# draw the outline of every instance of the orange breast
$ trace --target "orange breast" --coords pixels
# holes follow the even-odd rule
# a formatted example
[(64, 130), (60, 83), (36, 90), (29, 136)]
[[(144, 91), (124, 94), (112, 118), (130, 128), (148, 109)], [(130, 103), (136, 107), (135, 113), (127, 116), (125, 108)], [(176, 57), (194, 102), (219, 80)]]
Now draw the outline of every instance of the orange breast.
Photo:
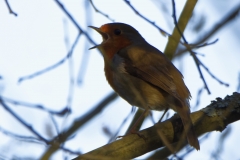
[(114, 40), (109, 40), (106, 42), (102, 44), (101, 45), (101, 52), (106, 56), (104, 57), (108, 57), (109, 60), (112, 60), (113, 56), (120, 50), (128, 46), (132, 43), (129, 39), (122, 37), (118, 37), (120, 38), (114, 38)]

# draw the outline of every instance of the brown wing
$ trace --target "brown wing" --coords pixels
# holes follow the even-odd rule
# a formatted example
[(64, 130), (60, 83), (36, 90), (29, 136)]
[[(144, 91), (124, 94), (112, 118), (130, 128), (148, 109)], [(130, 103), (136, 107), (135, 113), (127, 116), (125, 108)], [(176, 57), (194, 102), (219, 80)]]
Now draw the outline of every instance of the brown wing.
[(128, 73), (133, 76), (140, 78), (148, 83), (152, 84), (153, 85), (162, 89), (179, 100), (182, 104), (182, 105), (186, 105), (186, 99), (190, 99), (190, 94), (182, 79), (183, 78), (181, 74), (169, 60), (158, 50), (152, 46), (150, 45), (144, 45), (144, 47), (141, 45), (137, 45), (139, 46), (133, 45), (135, 46), (130, 46), (126, 49), (119, 51), (118, 53), (125, 61), (125, 68)]

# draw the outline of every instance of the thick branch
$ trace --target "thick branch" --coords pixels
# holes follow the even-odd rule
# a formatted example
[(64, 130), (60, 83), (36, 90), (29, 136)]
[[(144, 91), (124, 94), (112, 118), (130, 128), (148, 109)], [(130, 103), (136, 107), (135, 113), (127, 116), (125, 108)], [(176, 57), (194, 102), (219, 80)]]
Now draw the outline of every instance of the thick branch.
[[(137, 135), (136, 134), (132, 134), (125, 137), (110, 144), (101, 147), (78, 157), (74, 160), (81, 159), (114, 159), (131, 159), (142, 155), (146, 153), (156, 149), (164, 146), (163, 142), (159, 135), (159, 130), (164, 135), (166, 139), (169, 143), (173, 143), (179, 141), (183, 130), (183, 126), (181, 120), (178, 116), (175, 116), (170, 119), (164, 122), (156, 124), (149, 128), (143, 130), (138, 132), (146, 138), (145, 140)], [(240, 93), (235, 93), (231, 96), (226, 96), (225, 99), (217, 98), (217, 101), (212, 101), (210, 105), (203, 109), (199, 111), (195, 112), (191, 114), (191, 118), (194, 124), (195, 131), (198, 136), (208, 132), (215, 131), (222, 131), (227, 125), (236, 121), (240, 119)]]

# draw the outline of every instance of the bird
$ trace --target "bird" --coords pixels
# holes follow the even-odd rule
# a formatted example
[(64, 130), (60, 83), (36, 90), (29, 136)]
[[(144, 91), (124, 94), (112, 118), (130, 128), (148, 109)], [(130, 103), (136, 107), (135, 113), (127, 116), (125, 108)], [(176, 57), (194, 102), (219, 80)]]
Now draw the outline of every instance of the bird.
[(102, 43), (91, 48), (90, 49), (98, 48), (103, 55), (104, 63), (104, 68), (106, 79), (116, 93), (130, 104), (145, 110), (153, 110), (162, 111), (170, 108), (178, 113), (184, 126), (184, 130), (189, 144), (199, 151), (200, 147), (198, 139), (194, 131), (192, 122), (190, 116), (190, 108), (189, 101), (191, 97), (190, 92), (184, 82), (182, 74), (162, 52), (148, 43), (134, 27), (124, 23), (107, 23), (100, 27), (88, 26), (98, 32), (102, 37)]

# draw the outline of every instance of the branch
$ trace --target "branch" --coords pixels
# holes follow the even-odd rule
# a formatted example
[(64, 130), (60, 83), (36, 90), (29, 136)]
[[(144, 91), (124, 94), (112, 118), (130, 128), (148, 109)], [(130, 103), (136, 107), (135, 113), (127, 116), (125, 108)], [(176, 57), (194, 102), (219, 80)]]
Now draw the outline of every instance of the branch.
[(11, 8), (8, 2), (8, 0), (5, 0), (5, 2), (8, 8), (10, 14), (14, 14), (12, 15), (17, 16), (17, 12), (16, 14)]
[(238, 84), (237, 91), (240, 92), (240, 73), (239, 71), (238, 80)]
[(46, 143), (47, 144), (49, 144), (49, 141), (42, 136), (41, 137), (40, 133), (37, 132), (31, 125), (26, 122), (18, 115), (8, 106), (7, 106), (3, 100), (3, 99), (0, 98), (0, 103), (7, 112), (8, 110), (8, 114), (9, 112), (13, 117), (17, 119), (18, 121), (19, 122), (29, 130), (40, 140)]
[[(57, 143), (54, 141), (50, 141), (45, 138), (32, 127), (33, 126), (29, 124), (9, 107), (10, 106), (6, 105), (2, 98), (0, 96), (0, 103), (7, 112), (8, 110), (8, 113), (12, 115), (15, 119), (17, 119), (19, 123), (20, 123), (27, 128), (30, 132), (34, 134), (37, 138), (29, 137), (24, 137), (27, 138), (26, 140), (27, 140), (31, 139), (36, 141), (36, 143), (38, 139), (39, 143), (42, 142), (46, 145), (49, 145)], [(79, 155), (81, 153), (79, 152), (71, 151), (71, 150), (66, 148), (62, 146), (59, 146), (59, 149), (61, 149), (70, 153)], [(10, 132), (5, 131), (5, 134), (9, 133), (8, 134), (8, 135), (14, 137), (23, 138), (23, 136), (16, 135), (14, 136), (14, 133), (10, 134)], [(3, 133), (3, 129), (1, 129), (2, 131)]]
[(72, 126), (68, 127), (70, 128), (66, 130), (59, 134), (60, 135), (57, 140), (55, 139), (50, 142), (51, 145), (50, 146), (46, 152), (45, 152), (41, 158), (41, 159), (45, 160), (49, 159), (52, 154), (56, 151), (58, 150), (61, 145), (61, 143), (65, 142), (66, 140), (78, 130), (85, 124), (104, 109), (108, 104), (118, 97), (118, 96), (115, 92), (110, 94), (107, 97), (101, 101), (99, 104), (90, 111), (84, 115), (80, 117), (73, 122)]
[[(197, 57), (195, 52), (193, 52), (191, 47), (188, 43), (184, 35), (183, 34), (182, 30), (180, 29), (179, 24), (177, 21), (176, 16), (175, 6), (175, 2), (176, 1), (172, 0), (173, 12), (173, 18), (176, 30), (177, 30), (179, 34), (178, 35), (182, 37), (185, 44), (184, 44), (187, 50), (189, 51), (193, 58), (195, 62), (201, 78), (204, 84), (205, 88), (208, 92), (210, 95), (210, 91), (208, 87), (204, 77), (201, 70), (200, 66), (201, 66), (209, 73), (211, 77), (217, 81), (222, 85), (224, 85), (228, 87), (230, 85), (224, 82), (219, 79), (214, 75), (209, 70)], [(205, 43), (205, 44), (200, 45), (200, 47), (204, 46), (209, 43)], [(215, 43), (217, 40), (213, 41), (215, 42), (210, 43), (211, 44)], [(190, 6), (193, 4), (191, 3), (188, 5)]]
[(12, 100), (12, 99), (1, 96), (0, 95), (0, 99), (4, 100), (6, 102), (16, 105), (18, 105), (31, 108), (39, 109), (43, 111), (47, 112), (52, 115), (64, 116), (65, 115), (70, 112), (72, 111), (69, 108), (65, 107), (61, 110), (59, 111), (54, 111), (43, 106), (44, 105), (38, 104), (32, 104), (27, 102)]
[[(208, 31), (202, 36), (201, 37), (200, 39), (195, 41), (193, 47), (191, 47), (192, 49), (197, 48), (198, 45), (203, 43), (211, 37), (217, 32), (225, 26), (235, 18), (239, 14), (240, 10), (240, 3), (237, 7), (233, 8), (231, 8), (229, 12), (225, 15), (223, 19), (222, 19), (218, 22)], [(185, 49), (181, 49), (183, 50), (178, 51), (174, 57), (174, 58), (181, 55), (189, 50)]]
[(93, 39), (89, 36), (90, 35), (86, 33), (80, 26), (73, 17), (64, 6), (62, 3), (57, 0), (55, 0), (55, 1), (62, 10), (72, 22), (79, 31), (81, 35), (82, 34), (86, 36), (86, 37), (89, 41), (91, 43), (95, 45), (97, 44), (93, 41)]
[[(192, 13), (197, 2), (197, 0), (187, 0), (187, 1), (179, 18), (177, 25), (176, 26), (176, 22), (175, 25), (173, 32), (171, 36), (169, 36), (169, 39), (164, 52), (166, 56), (170, 59), (172, 59), (174, 54), (176, 51), (181, 38), (181, 33), (183, 33), (186, 27), (188, 22), (191, 17)], [(173, 3), (173, 15), (174, 23), (176, 18), (175, 11), (175, 7)], [(181, 32), (178, 31), (180, 30)]]
[[(183, 126), (181, 120), (179, 116), (175, 116), (170, 119), (164, 122), (156, 124), (149, 128), (143, 130), (138, 133), (142, 135), (147, 139), (145, 140), (137, 135), (133, 134), (127, 136), (110, 144), (106, 145), (87, 153), (75, 158), (75, 160), (89, 159), (101, 159), (105, 158), (110, 159), (132, 159), (139, 156), (156, 149), (164, 146), (163, 142), (160, 138), (158, 133), (159, 129), (165, 136), (169, 143), (173, 143), (179, 141), (183, 130)], [(223, 131), (227, 125), (236, 121), (240, 120), (240, 93), (235, 92), (232, 96), (227, 96), (223, 99), (219, 98), (216, 98), (216, 101), (212, 101), (207, 107), (191, 114), (191, 118), (195, 129), (195, 133), (199, 136), (205, 133), (213, 131)]]
[(92, 0), (89, 0), (92, 6), (96, 12), (102, 15), (111, 21), (114, 22), (114, 19), (110, 18), (108, 15), (97, 9), (95, 5), (93, 4)]
[(135, 9), (133, 5), (132, 6), (129, 0), (124, 0), (124, 1), (137, 15), (152, 25), (156, 28), (161, 32), (161, 34), (169, 36), (172, 36), (164, 30), (159, 27), (159, 26), (155, 24), (156, 23), (152, 21), (147, 18), (141, 14)]
[(222, 85), (227, 86), (225, 87), (229, 87), (229, 84), (222, 81), (213, 74), (202, 62), (198, 59), (199, 64), (205, 69), (210, 76)]
[(213, 35), (226, 24), (230, 22), (239, 15), (240, 9), (240, 2), (239, 5), (238, 5), (235, 7), (231, 8), (229, 13), (224, 16), (224, 17), (220, 22), (216, 23), (214, 27), (207, 32), (207, 34), (206, 34), (196, 42), (193, 44), (200, 44), (204, 42), (208, 39)]
[(1, 127), (0, 128), (0, 132), (6, 135), (7, 136), (11, 137), (18, 140), (28, 142), (42, 144), (47, 145), (39, 139), (35, 137), (22, 135), (16, 134), (6, 130)]
[[(171, 54), (172, 56), (175, 52), (177, 48), (178, 44), (180, 41), (180, 37), (181, 39), (182, 37), (185, 44), (184, 44), (187, 50), (189, 51), (193, 58), (199, 72), (201, 78), (204, 84), (206, 91), (207, 89), (208, 94), (210, 94), (210, 91), (208, 87), (204, 77), (201, 70), (200, 66), (201, 64), (199, 60), (195, 54), (192, 50), (183, 34), (183, 32), (187, 24), (187, 23), (191, 16), (192, 15), (188, 13), (190, 12), (191, 14), (197, 2), (196, 0), (194, 1), (188, 0), (179, 19), (180, 21), (182, 17), (183, 24), (181, 26), (185, 27), (183, 29), (178, 25), (182, 23), (178, 22), (177, 22), (175, 6), (175, 2), (176, 1), (172, 0), (173, 16), (172, 14), (173, 20), (175, 25), (174, 32), (176, 32), (175, 35), (179, 40), (179, 41), (178, 43), (170, 43), (172, 44), (170, 45), (175, 44), (173, 52), (171, 52)], [(171, 39), (170, 38), (168, 42), (170, 42)], [(187, 17), (185, 20), (185, 16)], [(171, 48), (173, 47), (171, 46), (170, 46)], [(165, 53), (165, 54), (169, 55), (166, 53)], [(166, 47), (166, 49), (165, 52), (167, 49)], [(175, 40), (174, 42), (176, 42)], [(171, 50), (170, 48), (169, 50)], [(172, 57), (171, 58), (172, 60)]]
[(32, 74), (26, 76), (20, 77), (18, 81), (19, 83), (25, 80), (35, 78), (35, 77), (40, 75), (53, 69), (59, 66), (65, 62), (68, 58), (72, 56), (73, 51), (81, 35), (80, 33), (79, 33), (76, 38), (70, 50), (66, 56), (58, 62), (42, 70), (36, 72)]

